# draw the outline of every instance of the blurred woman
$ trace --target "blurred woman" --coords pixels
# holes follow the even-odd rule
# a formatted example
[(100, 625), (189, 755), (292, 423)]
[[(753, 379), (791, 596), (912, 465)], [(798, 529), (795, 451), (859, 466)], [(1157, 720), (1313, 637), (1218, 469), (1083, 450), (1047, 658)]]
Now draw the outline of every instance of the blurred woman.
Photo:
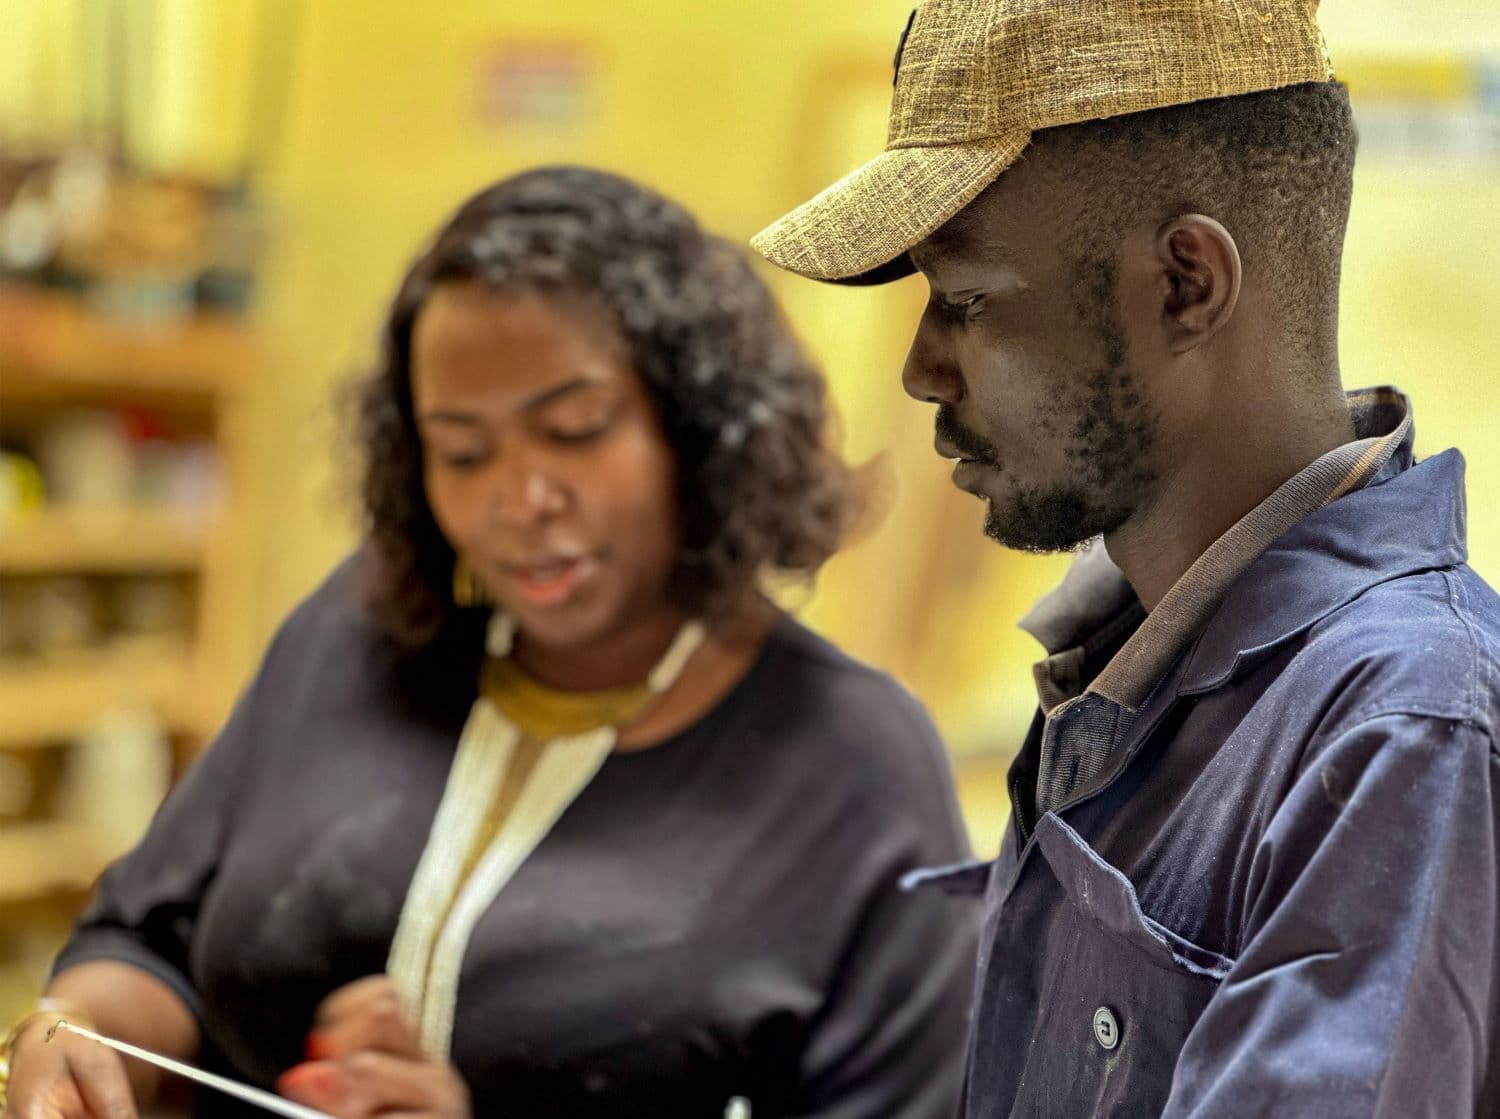
[[(760, 588), (769, 573), (812, 575), (835, 548), (850, 516), (848, 474), (824, 444), (825, 387), (738, 252), (702, 232), (681, 208), (614, 176), (565, 167), (504, 180), (465, 203), (411, 268), (388, 315), (381, 366), (362, 392), (366, 544), (285, 622), (225, 731), (166, 803), (140, 847), (112, 868), (57, 963), (47, 1002), (15, 1032), (9, 1093), (16, 1117), (118, 1115), (156, 1095), (155, 1073), (67, 1032), (42, 1040), (59, 1015), (86, 1019), (106, 1034), (202, 1063), (337, 1115), (675, 1116), (716, 1119), (737, 1096), (763, 1116), (947, 1117), (957, 1096), (974, 929), (961, 903), (897, 890), (902, 872), (964, 855), (944, 752), (920, 707), (888, 678), (856, 663), (773, 607)], [(199, 1096), (200, 1111), (227, 1113), (227, 1098)]]

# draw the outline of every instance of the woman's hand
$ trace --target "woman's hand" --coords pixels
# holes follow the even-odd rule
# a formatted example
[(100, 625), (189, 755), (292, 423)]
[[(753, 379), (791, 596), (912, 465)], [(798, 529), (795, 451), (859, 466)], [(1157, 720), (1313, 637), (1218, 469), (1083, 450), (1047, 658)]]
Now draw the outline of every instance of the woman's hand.
[(140, 1060), (125, 1061), (114, 1051), (73, 1033), (58, 1031), (47, 1041), (48, 1032), (60, 1018), (182, 1061), (194, 1062), (201, 1044), (197, 1020), (185, 999), (164, 981), (134, 965), (112, 960), (93, 960), (67, 967), (50, 982), (37, 1011), (22, 1022), (12, 1041), (7, 1105), (0, 1113), (0, 1119), (135, 1119), (140, 1108), (186, 1110), (192, 1099), (191, 1084), (176, 1078), (164, 1083), (161, 1071)]
[(278, 1090), (288, 1098), (342, 1119), (361, 1119), (392, 1112), (430, 1119), (470, 1119), (470, 1101), (467, 1086), (452, 1065), (423, 1052), (416, 1027), (403, 1013), (391, 981), (382, 975), (361, 979), (334, 992), (320, 1006), (307, 1045), (308, 1061), (289, 1070), (278, 1082)]
[(121, 1058), (115, 1051), (66, 1031), (56, 1031), (49, 1041), (48, 1034), (58, 1020), (69, 1017), (65, 1012), (38, 1012), (22, 1023), (10, 1047), (10, 1071), (5, 1107), (0, 1112), (0, 1119), (136, 1119), (137, 1111), (132, 1089)]

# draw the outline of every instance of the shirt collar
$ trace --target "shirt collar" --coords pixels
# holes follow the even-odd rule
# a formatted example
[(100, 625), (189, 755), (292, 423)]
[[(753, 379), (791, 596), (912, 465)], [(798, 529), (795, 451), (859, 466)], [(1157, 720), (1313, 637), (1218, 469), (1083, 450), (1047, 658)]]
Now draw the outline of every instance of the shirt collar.
[[(1139, 708), (1193, 639), (1217, 627), (1221, 644), (1193, 659), (1192, 678), (1201, 682), (1231, 673), (1246, 627), (1209, 625), (1225, 615), (1256, 621), (1253, 628), (1261, 638), (1290, 625), (1289, 609), (1304, 626), (1314, 620), (1305, 613), (1314, 598), (1323, 602), (1332, 593), (1292, 592), (1285, 580), (1287, 559), (1310, 545), (1293, 540), (1293, 531), (1343, 505), (1338, 499), (1364, 489), (1373, 480), (1397, 475), (1411, 465), (1412, 417), (1408, 400), (1392, 387), (1380, 387), (1347, 394), (1357, 439), (1332, 450), (1292, 477), (1221, 536), (1171, 587), (1155, 609), (1146, 615), (1131, 588), (1098, 541), (1080, 557), (1058, 588), (1039, 602), (1020, 624), (1040, 640), (1050, 655), (1034, 667), (1043, 713), (1083, 690), (1090, 660), (1118, 643), (1120, 635), (1139, 622), (1086, 688), (1127, 708)], [(1260, 614), (1220, 610), (1230, 595), (1261, 598), (1245, 607)], [(1342, 509), (1333, 519), (1343, 530), (1366, 514)], [(1408, 533), (1389, 550), (1399, 552), (1417, 547)], [(1268, 552), (1274, 557), (1265, 573), (1255, 570)], [(1262, 574), (1276, 576), (1273, 588)], [(1349, 588), (1342, 602), (1359, 591)], [(1357, 537), (1371, 535), (1369, 525)], [(1293, 573), (1294, 585), (1305, 573)], [(1245, 593), (1248, 584), (1262, 589)]]

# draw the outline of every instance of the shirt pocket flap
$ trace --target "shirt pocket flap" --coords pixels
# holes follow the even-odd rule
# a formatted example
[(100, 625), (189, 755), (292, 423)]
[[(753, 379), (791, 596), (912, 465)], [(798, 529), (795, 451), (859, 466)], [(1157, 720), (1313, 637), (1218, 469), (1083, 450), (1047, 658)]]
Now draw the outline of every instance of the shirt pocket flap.
[(1134, 886), (1124, 874), (1104, 860), (1073, 828), (1049, 811), (1038, 824), (1034, 833), (1037, 846), (1066, 894), (1080, 912), (1151, 957), (1196, 975), (1219, 981), (1227, 975), (1234, 961), (1185, 939), (1146, 915), (1141, 906)]

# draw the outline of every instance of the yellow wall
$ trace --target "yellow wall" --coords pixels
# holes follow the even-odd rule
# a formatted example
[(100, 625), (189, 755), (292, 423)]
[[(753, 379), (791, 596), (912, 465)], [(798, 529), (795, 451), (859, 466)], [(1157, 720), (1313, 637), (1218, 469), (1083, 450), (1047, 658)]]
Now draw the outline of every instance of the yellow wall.
[[(404, 6), (323, 2), (306, 12), (292, 97), (294, 121), (276, 174), (277, 248), (265, 286), (275, 357), (264, 392), (260, 623), (266, 631), (350, 544), (335, 421), (327, 402), (335, 379), (366, 362), (383, 302), (418, 243), (462, 196), (484, 182), (539, 161), (580, 160), (627, 172), (685, 201), (713, 228), (740, 239), (875, 151), (883, 140), (892, 48), (909, 8), (905, 0), (845, 0), (815, 5), (787, 0), (710, 6), (687, 0), (632, 6), (571, 1), (528, 12), (466, 1), (445, 6), (440, 22)], [(980, 744), (994, 734), (995, 707), (1024, 710), (1030, 673), (1010, 671), (1031, 656), (1012, 624), (1028, 600), (1054, 579), (1063, 562), (1002, 556), (977, 539), (980, 509), (948, 485), (947, 468), (931, 454), (931, 416), (901, 395), (896, 375), (921, 291), (916, 282), (883, 292), (848, 292), (772, 275), (796, 324), (830, 370), (850, 456), (863, 462), (891, 447), (884, 467), (898, 498), (881, 530), (832, 563), (805, 614), (857, 653), (897, 671), (934, 705), (958, 738)], [(479, 60), (505, 38), (581, 38), (598, 51), (597, 117), (563, 136), (498, 128), (477, 118), (473, 88)], [(980, 595), (989, 624), (975, 627), (970, 591)]]
[[(741, 239), (881, 146), (892, 50), (911, 0), (652, 0), (556, 0), (534, 5), (457, 0), (434, 6), (384, 0), (125, 1), (121, 10), (148, 11), (177, 62), (141, 79), (149, 87), (136, 132), (137, 155), (160, 164), (224, 170), (248, 149), (265, 159), (273, 241), (262, 293), (271, 358), (256, 395), (252, 629), (263, 642), (285, 611), (350, 547), (355, 534), (346, 485), (349, 462), (330, 403), (335, 385), (368, 361), (383, 304), (420, 241), (462, 197), (485, 182), (540, 161), (576, 160), (623, 171), (686, 201), (712, 228)], [(1031, 646), (1013, 622), (1066, 562), (1010, 555), (979, 540), (980, 507), (948, 486), (946, 467), (930, 453), (931, 414), (902, 397), (897, 378), (907, 330), (922, 297), (918, 281), (875, 291), (851, 291), (771, 276), (794, 321), (830, 372), (850, 454), (860, 461), (882, 453), (897, 496), (885, 526), (832, 562), (805, 614), (857, 653), (895, 670), (929, 701), (958, 749), (1009, 748), (1029, 712)], [(1460, 444), (1470, 458), (1472, 549), (1481, 572), (1500, 577), (1500, 510), (1485, 498), (1500, 485), (1500, 390), (1496, 390), (1500, 179), (1495, 162), (1416, 164), (1371, 157), (1361, 163), (1346, 265), (1343, 353), (1348, 384), (1394, 381), (1416, 397), (1420, 452)], [(1500, 1), (1327, 0), (1321, 19), (1358, 103), (1390, 60), (1500, 58)], [(486, 121), (477, 108), (481, 65), (503, 42), (581, 43), (592, 70), (585, 115), (572, 127), (554, 130)], [(77, 118), (80, 81), (56, 49), (33, 51), (0, 34), (0, 139)], [(50, 44), (63, 41), (84, 0), (3, 0), (10, 27), (51, 27)]]
[[(891, 46), (909, 7), (907, 0), (774, 0), (710, 5), (694, 0), (628, 5), (571, 0), (527, 9), (461, 0), (434, 12), (411, 6), (326, 0), (305, 10), (291, 100), (293, 121), (275, 179), (278, 245), (266, 289), (277, 354), (265, 391), (261, 624), (263, 633), (350, 544), (328, 395), (335, 378), (366, 361), (383, 302), (413, 249), (460, 197), (485, 181), (538, 161), (583, 160), (632, 174), (686, 201), (713, 227), (740, 239), (878, 148), (883, 137)], [(771, 278), (805, 337), (830, 368), (850, 454), (861, 461), (886, 449), (898, 496), (886, 526), (832, 563), (805, 614), (860, 654), (896, 670), (932, 704), (950, 738), (962, 751), (1009, 745), (1029, 713), (1031, 644), (1013, 625), (1030, 600), (1055, 579), (1066, 561), (1015, 556), (976, 541), (981, 510), (948, 486), (946, 467), (930, 455), (930, 414), (901, 396), (896, 376), (921, 283), (875, 292), (828, 288), (777, 275)], [(1456, 284), (1450, 272), (1461, 251), (1500, 240), (1500, 179), (1493, 168), (1425, 169), (1362, 165), (1348, 253), (1344, 340), (1345, 375), (1351, 385), (1391, 379), (1416, 395), (1423, 451), (1458, 443), (1469, 453), (1475, 495), (1494, 491), (1500, 464), (1493, 436), (1500, 394), (1487, 386), (1498, 346), (1489, 324), (1500, 307), (1494, 270), (1476, 265)], [(478, 62), (503, 39), (582, 39), (597, 50), (596, 117), (560, 136), (487, 125), (474, 109)], [(1382, 4), (1329, 4), (1323, 18), (1335, 56), (1499, 49), (1500, 3), (1412, 7), (1389, 0)], [(1483, 570), (1500, 566), (1500, 514), (1474, 501), (1475, 551)]]
[[(682, 0), (635, 5), (567, 0), (531, 7), (464, 0), (443, 5), (440, 19), (419, 6), (334, 1), (307, 9), (292, 101), (294, 121), (277, 175), (278, 247), (267, 282), (268, 312), (280, 349), (267, 398), (267, 481), (278, 528), (266, 554), (264, 617), (274, 619), (349, 543), (348, 535), (328, 530), (331, 495), (328, 416), (322, 413), (333, 378), (366, 360), (383, 303), (418, 244), (462, 197), (485, 182), (540, 161), (583, 161), (631, 174), (687, 202), (717, 229), (743, 238), (799, 187), (787, 184), (786, 144), (805, 112), (806, 79), (826, 53), (851, 52), (879, 60), (905, 16), (904, 0), (851, 0), (823, 5), (784, 0), (711, 6)], [(498, 127), (478, 119), (474, 88), (481, 59), (505, 39), (582, 39), (596, 50), (596, 116), (562, 135)]]

